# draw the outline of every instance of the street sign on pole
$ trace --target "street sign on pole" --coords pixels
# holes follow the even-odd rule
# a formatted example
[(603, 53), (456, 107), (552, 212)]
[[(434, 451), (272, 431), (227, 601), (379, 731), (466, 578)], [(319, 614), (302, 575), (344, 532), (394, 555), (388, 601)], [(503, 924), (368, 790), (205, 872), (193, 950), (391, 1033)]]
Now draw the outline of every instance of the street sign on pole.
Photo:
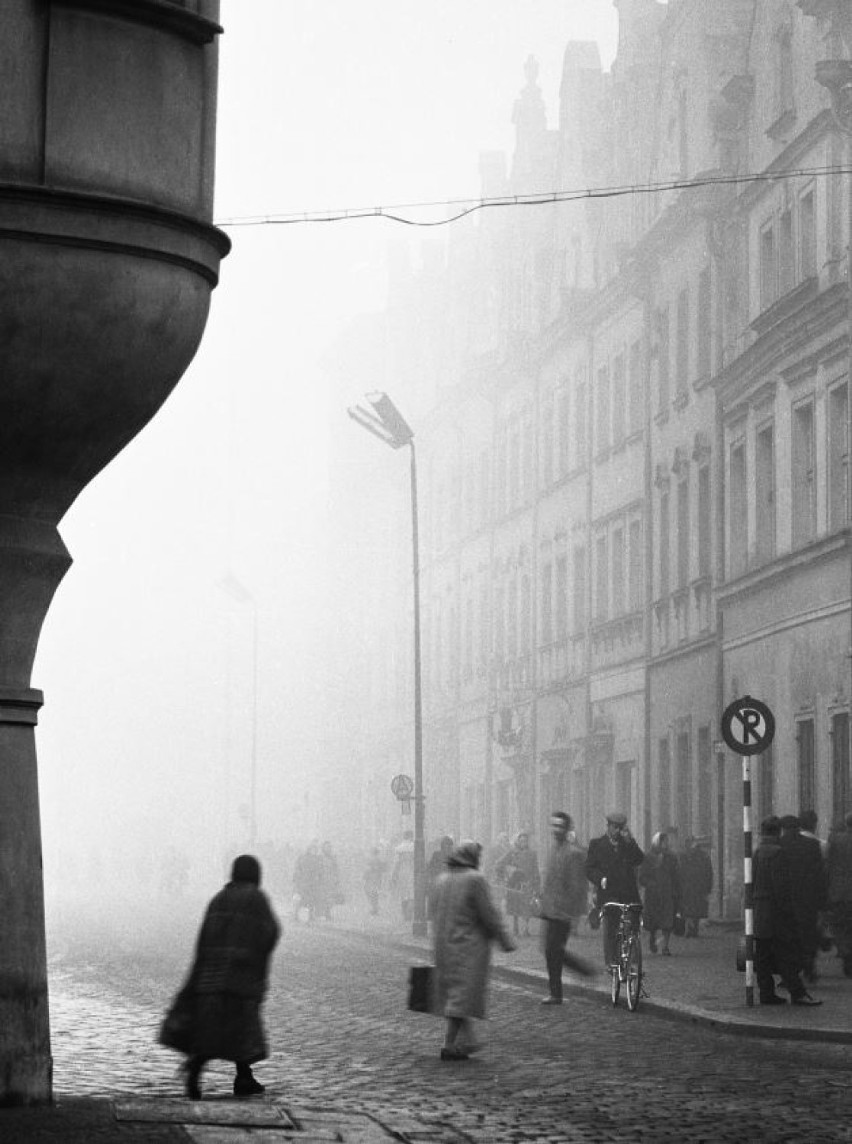
[(410, 799), (414, 791), (414, 783), (408, 775), (400, 774), (392, 778), (391, 787), (392, 792), (397, 799), (401, 801), (406, 801)]
[(721, 732), (726, 745), (742, 758), (743, 792), (744, 868), (744, 908), (746, 1003), (749, 1008), (754, 1006), (754, 940), (753, 873), (750, 758), (764, 751), (772, 744), (775, 731), (775, 720), (770, 708), (764, 703), (747, 695), (730, 703), (723, 713), (721, 721)]

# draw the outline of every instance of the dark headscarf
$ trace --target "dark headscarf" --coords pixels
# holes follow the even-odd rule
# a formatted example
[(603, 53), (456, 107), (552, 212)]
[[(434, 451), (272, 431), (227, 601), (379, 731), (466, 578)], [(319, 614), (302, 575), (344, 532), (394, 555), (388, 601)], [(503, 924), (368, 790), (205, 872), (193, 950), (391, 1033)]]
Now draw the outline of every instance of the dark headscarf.
[(448, 867), (462, 867), (478, 869), (482, 848), (478, 842), (468, 840), (460, 843), (453, 851), (447, 860)]
[(230, 881), (248, 883), (259, 886), (261, 878), (261, 869), (258, 860), (253, 856), (245, 854), (237, 857), (233, 862)]

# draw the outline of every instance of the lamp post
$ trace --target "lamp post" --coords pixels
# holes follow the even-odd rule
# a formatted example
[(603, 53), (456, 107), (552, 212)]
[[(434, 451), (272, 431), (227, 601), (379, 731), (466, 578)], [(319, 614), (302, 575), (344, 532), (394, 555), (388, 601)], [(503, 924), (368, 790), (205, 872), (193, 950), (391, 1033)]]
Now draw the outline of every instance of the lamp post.
[(350, 417), (368, 431), (395, 450), (407, 445), (410, 449), (410, 468), (413, 558), (414, 624), (414, 800), (415, 804), (414, 827), (414, 912), (412, 930), (413, 936), (425, 936), (427, 932), (425, 882), (424, 802), (422, 774), (422, 713), (420, 623), (419, 558), (416, 459), (413, 431), (388, 396), (380, 391), (366, 395), (372, 410), (356, 405), (347, 410)]
[(250, 605), (252, 610), (252, 707), (251, 732), (250, 795), (249, 843), (251, 848), (255, 847), (257, 832), (256, 812), (257, 802), (257, 730), (258, 682), (258, 614), (256, 598), (236, 577), (229, 573), (226, 577), (219, 581), (218, 585), (224, 593), (237, 603)]

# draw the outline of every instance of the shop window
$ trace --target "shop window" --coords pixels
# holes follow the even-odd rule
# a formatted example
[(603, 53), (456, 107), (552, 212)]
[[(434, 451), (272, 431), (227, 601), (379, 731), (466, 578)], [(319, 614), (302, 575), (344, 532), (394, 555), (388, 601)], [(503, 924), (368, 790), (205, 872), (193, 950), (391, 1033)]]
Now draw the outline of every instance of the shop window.
[(850, 770), (849, 747), (849, 718), (847, 712), (833, 714), (831, 721), (832, 777), (834, 822), (838, 824), (842, 823), (844, 817), (850, 810)]

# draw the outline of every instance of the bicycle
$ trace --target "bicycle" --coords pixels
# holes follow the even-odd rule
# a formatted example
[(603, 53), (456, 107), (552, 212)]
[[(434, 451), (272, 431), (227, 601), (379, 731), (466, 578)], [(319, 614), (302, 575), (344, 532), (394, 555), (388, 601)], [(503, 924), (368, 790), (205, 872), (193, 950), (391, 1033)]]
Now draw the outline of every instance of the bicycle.
[(611, 984), (611, 997), (613, 1006), (617, 1005), (622, 983), (626, 986), (628, 1008), (632, 1012), (637, 1009), (642, 989), (643, 976), (642, 963), (642, 950), (640, 936), (640, 918), (642, 907), (640, 903), (624, 903), (612, 901), (604, 903), (600, 910), (603, 915), (608, 909), (612, 913), (619, 912), (618, 926), (616, 933), (616, 962), (610, 966)]

